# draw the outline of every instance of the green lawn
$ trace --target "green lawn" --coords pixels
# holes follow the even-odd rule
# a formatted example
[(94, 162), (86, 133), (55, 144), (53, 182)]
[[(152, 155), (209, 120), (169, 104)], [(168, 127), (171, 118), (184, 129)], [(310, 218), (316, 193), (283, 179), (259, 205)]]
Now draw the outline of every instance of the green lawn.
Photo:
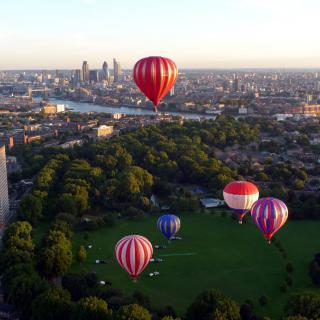
[[(121, 237), (128, 234), (140, 234), (146, 236), (153, 244), (166, 244), (167, 242), (156, 228), (156, 217), (138, 221), (124, 221), (112, 228), (106, 228), (89, 233), (89, 240), (84, 241), (84, 233), (77, 233), (74, 237), (74, 252), (76, 253), (80, 245), (92, 244), (93, 248), (89, 250), (86, 262), (81, 265), (75, 261), (72, 266), (72, 271), (79, 271), (85, 269), (97, 272), (101, 280), (111, 280), (114, 287), (120, 288), (129, 294), (135, 290), (140, 290), (149, 296), (153, 304), (158, 306), (171, 305), (181, 314), (185, 312), (186, 308), (193, 300), (197, 294), (206, 289), (217, 288), (240, 303), (247, 298), (253, 299), (258, 311), (274, 318), (281, 314), (285, 302), (289, 294), (282, 294), (279, 289), (286, 276), (285, 266), (287, 262), (292, 262), (295, 269), (293, 276), (294, 284), (290, 292), (305, 290), (312, 290), (313, 286), (307, 274), (308, 266), (315, 252), (320, 251), (320, 242), (318, 238), (320, 222), (309, 221), (297, 222), (289, 222), (280, 231), (277, 236), (282, 243), (288, 255), (287, 261), (282, 257), (275, 246), (267, 244), (259, 230), (251, 223), (240, 225), (228, 217), (222, 217), (218, 214), (200, 214), (194, 215), (186, 215), (181, 217), (182, 226), (179, 235), (183, 237), (183, 241), (174, 241), (164, 250), (154, 249), (154, 256), (159, 257), (166, 254), (164, 263), (156, 264), (150, 263), (139, 279), (138, 283), (133, 283), (125, 271), (123, 271), (114, 258), (114, 246)], [(269, 298), (269, 305), (261, 310), (258, 305), (258, 298), (265, 293)], [(114, 262), (106, 265), (95, 265), (94, 260), (112, 257)], [(157, 278), (148, 278), (147, 273), (158, 270), (161, 275)]]

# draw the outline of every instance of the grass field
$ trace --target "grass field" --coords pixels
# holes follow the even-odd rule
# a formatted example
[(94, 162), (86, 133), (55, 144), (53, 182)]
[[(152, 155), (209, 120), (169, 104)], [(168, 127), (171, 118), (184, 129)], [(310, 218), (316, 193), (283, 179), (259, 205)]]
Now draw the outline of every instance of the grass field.
[[(148, 295), (154, 305), (159, 306), (171, 305), (182, 315), (198, 293), (206, 289), (215, 288), (220, 290), (240, 303), (249, 298), (255, 301), (256, 311), (275, 319), (280, 315), (286, 300), (291, 293), (306, 290), (313, 290), (312, 284), (307, 274), (309, 264), (315, 252), (320, 251), (319, 229), (320, 222), (309, 221), (297, 222), (289, 222), (281, 229), (277, 235), (289, 257), (285, 260), (275, 246), (267, 244), (259, 230), (251, 223), (240, 225), (229, 217), (223, 217), (219, 214), (198, 214), (181, 216), (182, 225), (179, 235), (183, 237), (183, 241), (174, 241), (163, 250), (154, 249), (154, 257), (164, 256), (165, 262), (157, 264), (150, 263), (139, 279), (138, 283), (133, 283), (125, 271), (121, 269), (114, 257), (114, 246), (121, 237), (128, 234), (140, 234), (146, 236), (154, 244), (168, 244), (156, 228), (156, 217), (138, 221), (124, 221), (112, 228), (105, 228), (89, 233), (89, 239), (84, 241), (84, 233), (77, 233), (74, 237), (74, 253), (76, 253), (80, 245), (92, 244), (93, 248), (89, 250), (86, 262), (81, 264), (75, 261), (72, 266), (71, 271), (79, 271), (83, 269), (97, 272), (99, 279), (112, 281), (114, 287), (120, 288), (128, 294), (138, 289)], [(282, 293), (279, 288), (287, 274), (285, 268), (286, 262), (291, 262), (295, 269), (293, 276), (294, 283), (288, 294)], [(269, 304), (263, 308), (259, 307), (258, 300), (263, 293), (269, 297)], [(113, 263), (102, 265), (95, 265), (94, 260), (112, 257)], [(147, 273), (158, 270), (161, 275), (157, 278), (148, 278)]]

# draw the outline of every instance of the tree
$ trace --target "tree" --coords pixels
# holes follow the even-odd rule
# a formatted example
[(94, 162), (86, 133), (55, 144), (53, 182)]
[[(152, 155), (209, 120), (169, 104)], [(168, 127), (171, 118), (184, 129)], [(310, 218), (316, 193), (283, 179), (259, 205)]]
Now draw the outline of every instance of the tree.
[(53, 287), (43, 293), (39, 295), (33, 300), (32, 305), (32, 315), (31, 320), (41, 320), (45, 319), (47, 320), (66, 319), (70, 319), (71, 313), (71, 304), (70, 293), (64, 289), (60, 287)]
[(71, 240), (73, 235), (73, 232), (71, 228), (69, 223), (60, 219), (57, 219), (56, 217), (56, 221), (51, 225), (50, 230), (55, 231), (60, 231), (64, 233), (67, 239)]
[(285, 308), (285, 312), (287, 316), (297, 316), (297, 315), (312, 319), (319, 319), (320, 317), (320, 296), (317, 294), (311, 293), (308, 293), (304, 294), (297, 294), (290, 297)]
[(288, 286), (286, 282), (284, 282), (280, 287), (280, 291), (284, 293), (286, 293), (288, 290)]
[(141, 188), (142, 188), (145, 193), (148, 193), (153, 185), (154, 182), (152, 174), (142, 168), (137, 166), (134, 166), (130, 168), (130, 170), (138, 180)]
[(292, 263), (287, 263), (286, 268), (286, 269), (288, 273), (292, 273), (294, 271), (294, 267), (293, 267)]
[(33, 263), (33, 254), (32, 254), (27, 251), (21, 250), (14, 247), (1, 251), (0, 262), (0, 271), (3, 272), (7, 270), (9, 268), (18, 264), (29, 264)]
[(117, 196), (122, 199), (133, 200), (137, 199), (140, 194), (149, 193), (153, 184), (153, 176), (146, 170), (140, 167), (136, 166), (131, 167), (127, 168), (127, 170), (121, 173), (119, 177), (119, 181), (117, 189)]
[(72, 195), (73, 199), (74, 199), (78, 214), (83, 212), (89, 208), (89, 196), (87, 188), (80, 185), (74, 184), (69, 183), (64, 186), (64, 194)]
[(47, 191), (52, 183), (55, 175), (55, 170), (47, 167), (44, 167), (40, 172), (37, 177), (35, 181), (35, 187), (40, 190), (45, 191)]
[(22, 200), (19, 206), (18, 215), (19, 219), (21, 220), (25, 220), (29, 222), (33, 225), (37, 223), (40, 218), (41, 220), (42, 216), (42, 200), (34, 195), (30, 194), (27, 194)]
[(202, 320), (211, 319), (216, 320), (221, 319), (236, 320), (240, 320), (240, 310), (238, 305), (232, 300), (226, 297), (218, 291), (214, 290), (210, 290), (204, 292), (197, 296), (195, 300), (188, 309), (186, 315), (186, 320)]
[(300, 179), (296, 179), (294, 183), (294, 185), (295, 189), (300, 190), (302, 190), (304, 187), (304, 181)]
[(61, 212), (68, 213), (75, 216), (78, 214), (76, 203), (76, 200), (72, 194), (63, 193), (63, 194), (58, 197), (56, 206), (56, 210), (57, 212)]
[(241, 319), (244, 320), (250, 320), (251, 318), (253, 309), (251, 305), (247, 303), (245, 303), (241, 305), (240, 310)]
[(319, 287), (320, 285), (320, 268), (319, 261), (316, 260), (318, 259), (314, 259), (311, 263), (309, 269), (309, 276), (311, 277), (312, 281), (315, 285)]
[(108, 310), (108, 303), (103, 300), (93, 296), (89, 296), (81, 299), (77, 302), (75, 310), (74, 319), (77, 320), (106, 320), (111, 319), (112, 315), (112, 310)]
[(259, 181), (265, 181), (263, 182), (269, 181), (269, 179), (268, 175), (263, 172), (259, 172), (256, 176), (256, 180)]
[(157, 312), (160, 317), (172, 317), (174, 320), (176, 317), (176, 313), (172, 306), (168, 305), (169, 306), (166, 306), (162, 308)]
[(31, 304), (34, 299), (39, 295), (47, 290), (49, 286), (47, 281), (41, 278), (37, 273), (34, 273), (30, 275), (23, 274), (17, 275), (13, 280), (10, 288), (8, 293), (9, 295), (9, 299), (13, 304), (17, 306), (19, 311), (23, 313), (24, 317), (28, 319), (31, 313)]
[(168, 197), (172, 193), (172, 189), (170, 185), (171, 184), (169, 184), (162, 180), (156, 180), (156, 181), (152, 187), (152, 192), (161, 197)]
[(18, 221), (18, 222), (11, 224), (9, 228), (6, 231), (2, 239), (4, 247), (4, 248), (8, 249), (13, 247), (30, 253), (33, 253), (34, 249), (34, 245), (31, 234), (32, 232), (32, 227), (29, 222), (23, 221)]
[(86, 282), (88, 288), (93, 288), (97, 287), (98, 281), (98, 277), (96, 273), (94, 272), (89, 272), (84, 275), (84, 278)]
[(72, 299), (76, 301), (87, 294), (87, 284), (86, 280), (83, 275), (76, 273), (66, 273), (62, 278), (62, 286), (70, 292)]
[(269, 300), (267, 296), (266, 295), (262, 295), (259, 299), (259, 302), (262, 307), (267, 305)]
[(126, 172), (128, 173), (123, 173), (119, 181), (118, 190), (117, 188), (118, 197), (121, 197), (125, 199), (132, 200), (133, 200), (138, 197), (138, 196), (141, 192), (140, 186), (138, 181), (134, 174), (130, 173)]
[(138, 304), (139, 305), (148, 309), (152, 306), (151, 305), (149, 297), (144, 294), (143, 293), (139, 291), (135, 291), (132, 296), (134, 303)]
[(86, 260), (87, 256), (87, 254), (86, 250), (84, 246), (80, 246), (79, 251), (78, 249), (77, 260), (81, 263), (82, 263)]
[(1, 283), (3, 288), (6, 293), (8, 293), (13, 284), (14, 280), (18, 275), (22, 275), (23, 274), (27, 277), (31, 276), (35, 274), (35, 269), (33, 265), (30, 260), (30, 263), (21, 263), (13, 264), (9, 266), (5, 270), (2, 275)]
[(72, 260), (72, 248), (70, 240), (66, 238), (65, 234), (60, 231), (55, 231), (51, 230), (47, 235), (42, 242), (42, 248), (40, 251), (38, 259), (38, 268), (41, 273), (49, 278), (63, 275), (68, 269), (71, 264)]
[(118, 320), (150, 320), (153, 318), (152, 317), (148, 310), (144, 308), (137, 304), (129, 304), (131, 305), (126, 305), (121, 307), (115, 315), (115, 319)]
[(33, 189), (32, 192), (33, 195), (42, 201), (46, 200), (46, 199), (48, 196), (48, 192), (39, 190), (37, 189)]
[(285, 282), (286, 280), (286, 284), (289, 286), (292, 286), (293, 282), (293, 280), (291, 276), (287, 276)]
[(224, 174), (218, 174), (216, 178), (217, 187), (221, 189), (222, 188), (228, 183), (232, 180), (232, 177)]

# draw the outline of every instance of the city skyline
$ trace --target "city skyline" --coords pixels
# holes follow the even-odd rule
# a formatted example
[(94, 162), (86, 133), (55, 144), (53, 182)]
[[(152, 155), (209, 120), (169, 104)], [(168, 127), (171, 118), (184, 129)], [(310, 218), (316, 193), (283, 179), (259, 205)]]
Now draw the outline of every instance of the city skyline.
[(172, 58), (180, 68), (316, 68), (320, 67), (320, 45), (315, 39), (315, 31), (317, 27), (317, 13), (320, 8), (320, 4), (313, 0), (273, 0), (257, 2), (253, 0), (227, 0), (223, 2), (206, 0), (192, 1), (176, 1), (172, 3), (168, 0), (160, 2), (141, 0), (132, 3), (126, 0), (108, 4), (101, 0), (42, 1), (32, 0), (26, 2), (15, 0), (2, 4), (4, 12), (9, 12), (0, 20), (1, 33), (0, 38), (2, 50), (0, 69), (5, 70), (28, 69), (78, 69), (79, 61), (88, 60), (93, 69), (99, 69), (102, 61), (116, 57), (121, 63), (124, 69), (132, 69), (135, 62), (143, 56), (160, 55)]

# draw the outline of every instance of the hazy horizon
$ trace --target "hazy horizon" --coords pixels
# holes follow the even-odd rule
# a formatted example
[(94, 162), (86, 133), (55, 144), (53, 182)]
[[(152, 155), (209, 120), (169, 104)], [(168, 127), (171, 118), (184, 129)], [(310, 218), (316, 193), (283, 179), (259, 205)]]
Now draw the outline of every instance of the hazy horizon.
[(87, 60), (91, 68), (96, 69), (101, 67), (102, 61), (107, 60), (111, 69), (114, 56), (125, 69), (131, 69), (137, 60), (145, 56), (160, 55), (172, 58), (180, 69), (311, 69), (320, 68), (320, 43), (316, 41), (317, 17), (320, 7), (320, 3), (315, 0), (262, 0), (258, 2), (254, 0), (226, 0), (222, 2), (214, 0), (183, 1), (178, 0), (174, 2), (169, 0), (156, 1), (138, 0), (134, 2), (124, 0), (108, 3), (102, 0), (72, 0), (68, 1), (58, 0), (54, 2), (49, 0), (13, 0), (2, 4), (3, 14), (0, 24), (1, 57), (0, 70), (23, 70), (74, 69), (81, 68), (82, 60)]
[[(194, 72), (211, 71), (223, 71), (230, 72), (234, 71), (245, 72), (264, 71), (265, 72), (269, 71), (290, 72), (316, 72), (320, 71), (320, 67), (316, 68), (312, 67), (303, 68), (295, 67), (290, 68), (282, 67), (256, 67), (258, 68), (250, 67), (245, 67), (231, 68), (223, 67), (209, 68), (211, 67), (205, 68), (191, 68), (185, 67), (187, 68), (180, 68), (179, 71), (181, 72), (190, 71)], [(51, 68), (46, 69), (42, 68), (38, 68), (4, 69), (0, 69), (1, 72), (33, 72), (37, 71), (41, 72), (43, 71), (54, 72), (58, 71), (63, 72), (73, 72), (77, 68)], [(133, 68), (124, 68), (123, 71), (128, 72), (133, 70)], [(100, 70), (101, 67), (94, 68), (90, 67), (90, 70)], [(113, 68), (109, 68), (109, 70), (113, 71)], [(77, 69), (81, 69), (79, 66)]]

